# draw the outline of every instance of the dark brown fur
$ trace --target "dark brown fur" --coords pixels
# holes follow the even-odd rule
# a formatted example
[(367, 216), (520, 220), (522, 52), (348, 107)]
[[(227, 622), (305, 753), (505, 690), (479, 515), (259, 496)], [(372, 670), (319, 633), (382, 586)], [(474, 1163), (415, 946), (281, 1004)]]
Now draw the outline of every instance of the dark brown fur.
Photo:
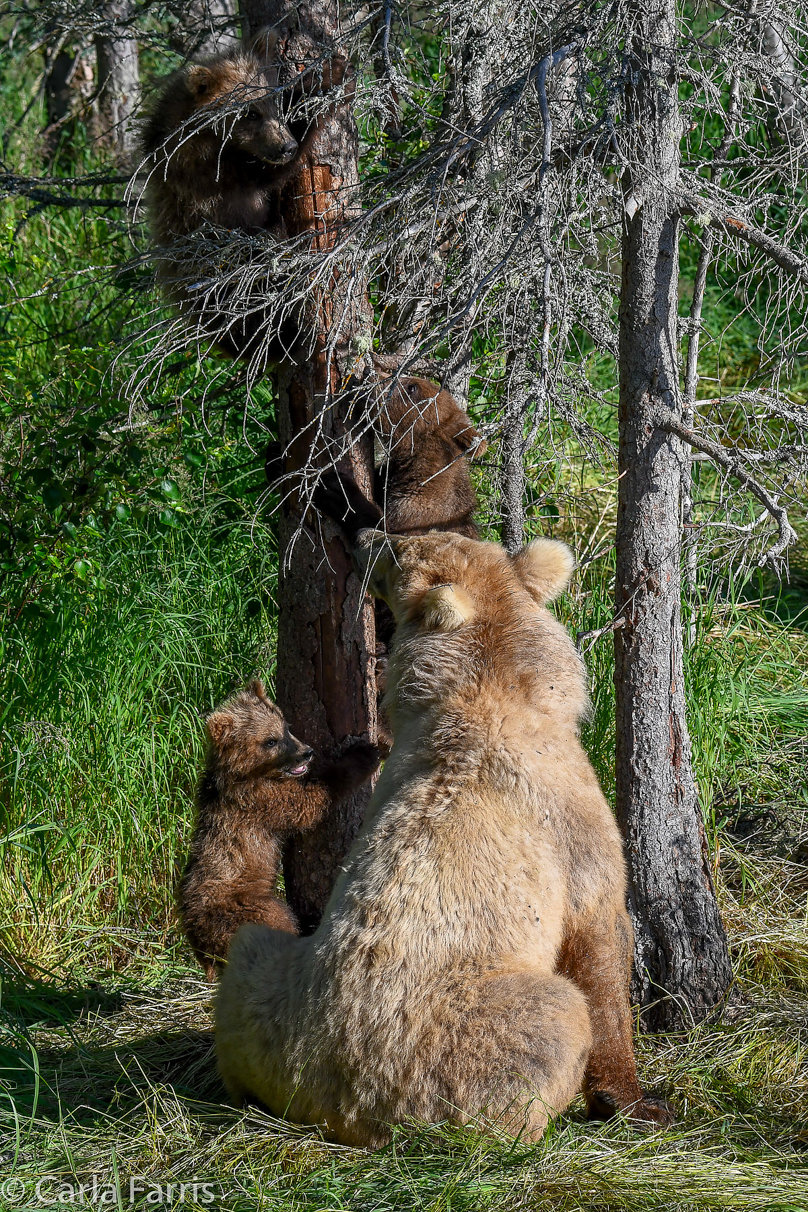
[(264, 232), (279, 240), (286, 236), (282, 190), (299, 176), (322, 121), (286, 120), (280, 108), (319, 88), (327, 90), (343, 79), (347, 61), (337, 53), (325, 63), (319, 76), (311, 69), (294, 78), (297, 66), (286, 62), (287, 29), (265, 29), (243, 47), (185, 67), (170, 77), (158, 96), (143, 132), (142, 151), (151, 163), (146, 199), (155, 244), (166, 251), (159, 273), (170, 296), (192, 320), (202, 325), (231, 356), (250, 357), (263, 333), (261, 308), (234, 326), (226, 323), (228, 289), (222, 287), (211, 300), (203, 300), (189, 288), (204, 274), (197, 259), (201, 250), (175, 244), (206, 225), (253, 234)]
[(210, 980), (225, 958), (230, 939), (243, 922), (261, 922), (277, 930), (298, 934), (297, 922), (288, 906), (275, 893), (283, 843), (289, 833), (309, 828), (319, 820), (331, 803), (345, 798), (375, 771), (380, 756), (376, 746), (360, 740), (334, 762), (315, 762), (313, 750), (293, 737), (281, 712), (267, 696), (261, 681), (256, 681), (232, 697), (207, 719), (208, 757), (197, 795), (198, 816), (189, 859), (179, 889), (180, 911), (185, 933)]
[[(419, 535), (434, 531), (449, 531), (477, 539), (480, 533), (473, 516), (478, 502), (471, 480), (469, 462), (488, 448), (470, 418), (450, 393), (426, 379), (403, 377), (380, 414), (379, 427), (387, 456), (375, 473), (374, 493), (377, 504), (368, 501), (352, 479), (335, 472), (325, 474), (315, 497), (316, 507), (339, 523), (351, 540), (363, 528), (381, 528), (395, 535)], [(386, 648), (392, 638), (394, 624), (388, 607), (382, 602), (376, 602), (376, 631), (378, 643)]]
[(385, 405), (380, 415), (380, 428), (388, 455), (375, 474), (375, 498), (382, 506), (382, 524), (389, 533), (400, 535), (420, 535), (434, 530), (455, 532), (470, 538), (479, 538), (479, 531), (473, 516), (478, 503), (469, 473), (469, 459), (483, 453), (486, 447), (470, 419), (451, 394), (430, 381), (419, 378), (403, 378)]

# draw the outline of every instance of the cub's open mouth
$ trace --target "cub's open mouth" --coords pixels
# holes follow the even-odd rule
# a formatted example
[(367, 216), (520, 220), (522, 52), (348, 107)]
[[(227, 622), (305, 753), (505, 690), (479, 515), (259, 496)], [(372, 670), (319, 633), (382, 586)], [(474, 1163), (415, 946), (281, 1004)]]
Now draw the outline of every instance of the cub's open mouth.
[(287, 769), (287, 772), (290, 777), (295, 777), (300, 776), (306, 773), (310, 763), (307, 761)]

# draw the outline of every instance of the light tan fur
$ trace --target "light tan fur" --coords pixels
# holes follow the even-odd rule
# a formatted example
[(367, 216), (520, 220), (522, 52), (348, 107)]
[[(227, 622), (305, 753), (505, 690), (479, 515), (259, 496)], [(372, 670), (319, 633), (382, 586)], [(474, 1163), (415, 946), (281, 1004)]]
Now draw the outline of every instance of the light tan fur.
[(375, 1146), (389, 1138), (389, 1125), (413, 1116), (428, 1121), (497, 1123), (535, 1139), (583, 1086), (591, 1114), (608, 1114), (618, 1107), (664, 1123), (666, 1106), (642, 1095), (635, 1075), (628, 996), (631, 944), (621, 838), (578, 738), (577, 724), (587, 702), (582, 664), (565, 630), (541, 604), (565, 586), (573, 563), (566, 547), (542, 540), (512, 559), (498, 546), (447, 533), (393, 539), (362, 531), (356, 553), (374, 592), (390, 604), (397, 623), (385, 702), (396, 738), (359, 834), (315, 936), (301, 940), (260, 926), (242, 927), (232, 944), (217, 1001), (217, 1052), (221, 1075), (233, 1100), (254, 1099), (297, 1122), (317, 1124), (341, 1142)]

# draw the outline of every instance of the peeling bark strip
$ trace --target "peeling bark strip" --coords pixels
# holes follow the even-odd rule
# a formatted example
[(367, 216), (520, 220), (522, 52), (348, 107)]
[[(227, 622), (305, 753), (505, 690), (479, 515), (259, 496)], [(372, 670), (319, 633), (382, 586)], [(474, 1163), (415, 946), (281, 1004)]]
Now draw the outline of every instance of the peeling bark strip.
[(634, 997), (646, 1010), (643, 1021), (654, 1030), (702, 1019), (726, 992), (732, 976), (726, 938), (718, 910), (705, 851), (685, 715), (681, 615), (680, 550), (680, 495), (684, 454), (679, 438), (659, 428), (660, 409), (681, 417), (677, 356), (678, 222), (674, 206), (679, 173), (680, 122), (674, 73), (676, 14), (674, 0), (656, 0), (632, 8), (631, 69), (626, 101), (633, 145), (628, 159), (633, 168), (622, 177), (626, 201), (622, 245), (622, 286), (619, 341), (619, 486), (617, 536), (616, 616), (626, 620), (615, 636), (617, 814), (626, 839), (631, 909), (636, 934)]
[[(376, 738), (375, 636), (372, 605), (365, 598), (344, 545), (330, 522), (320, 526), (310, 517), (301, 531), (300, 505), (291, 499), (284, 507), (280, 522), (279, 616), (276, 697), (294, 733), (330, 757), (351, 737)], [(367, 324), (367, 294), (352, 284), (356, 299), (346, 311), (339, 281), (334, 281), (327, 295), (312, 299), (310, 320), (315, 336), (313, 357), (280, 371), (278, 400), (280, 439), (298, 468), (306, 462), (316, 419), (325, 437), (337, 437), (346, 431), (340, 403), (328, 403), (357, 335)], [(336, 227), (349, 208), (358, 178), (358, 136), (350, 104), (344, 102), (330, 111), (310, 154), (309, 166), (286, 188), (287, 227), (291, 236), (311, 231), (316, 247), (325, 248), (334, 240)], [(361, 825), (369, 793), (368, 785), (331, 810), (319, 825), (296, 841), (283, 857), (287, 898), (306, 933), (316, 928), (342, 862)], [(336, 0), (305, 0), (293, 9), (278, 0), (246, 0), (242, 8), (249, 32), (290, 19), (289, 57), (311, 59), (311, 45), (336, 45), (339, 29)], [(365, 492), (372, 495), (372, 442), (370, 438), (352, 450), (350, 470)], [(332, 317), (338, 317), (339, 335), (331, 331)]]

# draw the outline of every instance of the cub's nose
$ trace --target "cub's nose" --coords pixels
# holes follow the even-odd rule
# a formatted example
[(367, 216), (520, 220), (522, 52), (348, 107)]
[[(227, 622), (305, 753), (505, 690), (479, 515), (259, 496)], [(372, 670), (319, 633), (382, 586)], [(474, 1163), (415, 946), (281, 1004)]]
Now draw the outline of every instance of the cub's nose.
[(299, 761), (307, 763), (314, 757), (314, 749), (308, 746), (302, 746), (299, 756)]
[(282, 146), (282, 153), (285, 157), (292, 158), (298, 149), (298, 142), (291, 138), (286, 140)]

